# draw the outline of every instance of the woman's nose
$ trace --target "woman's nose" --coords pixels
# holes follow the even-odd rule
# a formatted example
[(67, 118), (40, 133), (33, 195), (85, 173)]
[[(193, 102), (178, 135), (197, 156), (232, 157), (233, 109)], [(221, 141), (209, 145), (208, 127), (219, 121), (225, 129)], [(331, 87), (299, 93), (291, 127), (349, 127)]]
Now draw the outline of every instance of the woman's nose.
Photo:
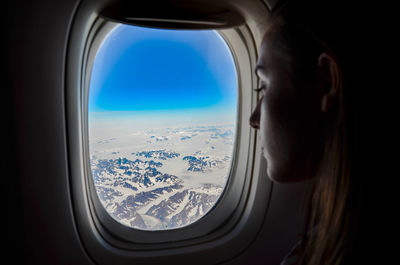
[(260, 114), (261, 100), (259, 100), (257, 104), (255, 109), (250, 117), (250, 126), (254, 128), (255, 129), (259, 129), (260, 127)]

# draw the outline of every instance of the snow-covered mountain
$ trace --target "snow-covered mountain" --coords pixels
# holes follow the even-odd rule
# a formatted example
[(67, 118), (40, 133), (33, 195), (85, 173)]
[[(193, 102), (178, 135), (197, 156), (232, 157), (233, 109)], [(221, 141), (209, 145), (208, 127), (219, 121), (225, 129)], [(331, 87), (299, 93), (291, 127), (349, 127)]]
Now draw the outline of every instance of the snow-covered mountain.
[[(215, 205), (223, 191), (228, 176), (233, 147), (232, 128), (204, 127), (196, 128), (178, 128), (159, 131), (151, 131), (151, 134), (135, 134), (136, 138), (143, 139), (138, 146), (124, 150), (119, 147), (119, 142), (127, 143), (127, 139), (112, 138), (108, 140), (96, 139), (91, 146), (91, 166), (94, 183), (100, 200), (109, 214), (119, 222), (131, 227), (146, 230), (172, 229), (189, 225), (204, 216)], [(149, 142), (145, 139), (156, 139), (161, 135), (169, 140)]]

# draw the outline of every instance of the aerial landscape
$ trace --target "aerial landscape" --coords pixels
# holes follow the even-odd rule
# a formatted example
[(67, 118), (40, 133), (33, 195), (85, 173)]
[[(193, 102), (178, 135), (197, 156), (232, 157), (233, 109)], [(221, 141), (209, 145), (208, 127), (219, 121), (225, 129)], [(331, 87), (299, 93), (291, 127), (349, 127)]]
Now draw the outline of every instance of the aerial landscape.
[(223, 194), (229, 179), (235, 143), (238, 99), (238, 79), (233, 55), (223, 37), (216, 30), (172, 30), (148, 28), (126, 25), (117, 25), (107, 36), (99, 47), (92, 65), (88, 68), (90, 72), (88, 99), (88, 122), (91, 176), (99, 199), (110, 216), (123, 225), (142, 230), (164, 230), (175, 229), (187, 226), (199, 220), (211, 211)]
[(135, 131), (124, 137), (105, 139), (93, 136), (90, 143), (92, 175), (99, 198), (105, 208), (115, 220), (128, 226), (144, 230), (172, 229), (182, 227), (192, 223), (204, 216), (215, 204), (221, 196), (228, 178), (231, 165), (234, 142), (235, 127), (231, 125), (201, 126), (153, 129), (148, 131)]

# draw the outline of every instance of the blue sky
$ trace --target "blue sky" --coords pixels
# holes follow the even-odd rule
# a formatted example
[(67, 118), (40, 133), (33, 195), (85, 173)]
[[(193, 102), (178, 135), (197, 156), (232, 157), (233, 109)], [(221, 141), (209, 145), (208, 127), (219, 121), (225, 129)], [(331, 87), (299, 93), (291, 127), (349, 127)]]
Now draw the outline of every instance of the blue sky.
[(155, 113), (159, 112), (168, 113), (196, 112), (212, 114), (227, 112), (235, 112), (237, 101), (237, 77), (233, 59), (228, 47), (218, 32), (207, 30), (196, 31), (152, 29), (125, 25), (120, 25), (110, 33), (101, 46), (94, 61), (90, 82), (89, 97), (89, 114), (111, 112), (122, 114), (127, 112), (148, 113)]

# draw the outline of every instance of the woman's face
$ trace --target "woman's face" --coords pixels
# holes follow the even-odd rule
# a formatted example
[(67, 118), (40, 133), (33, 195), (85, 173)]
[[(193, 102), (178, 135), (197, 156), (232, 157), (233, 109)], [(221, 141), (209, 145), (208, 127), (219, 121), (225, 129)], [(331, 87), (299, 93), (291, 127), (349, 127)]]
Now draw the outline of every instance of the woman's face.
[(321, 101), (322, 93), (312, 77), (293, 79), (293, 58), (280, 47), (271, 34), (265, 36), (261, 45), (260, 54), (256, 69), (260, 82), (260, 99), (250, 119), (251, 126), (259, 131), (263, 155), (267, 161), (267, 172), (270, 179), (276, 182), (293, 182), (313, 177), (316, 163), (312, 154), (321, 153)]

